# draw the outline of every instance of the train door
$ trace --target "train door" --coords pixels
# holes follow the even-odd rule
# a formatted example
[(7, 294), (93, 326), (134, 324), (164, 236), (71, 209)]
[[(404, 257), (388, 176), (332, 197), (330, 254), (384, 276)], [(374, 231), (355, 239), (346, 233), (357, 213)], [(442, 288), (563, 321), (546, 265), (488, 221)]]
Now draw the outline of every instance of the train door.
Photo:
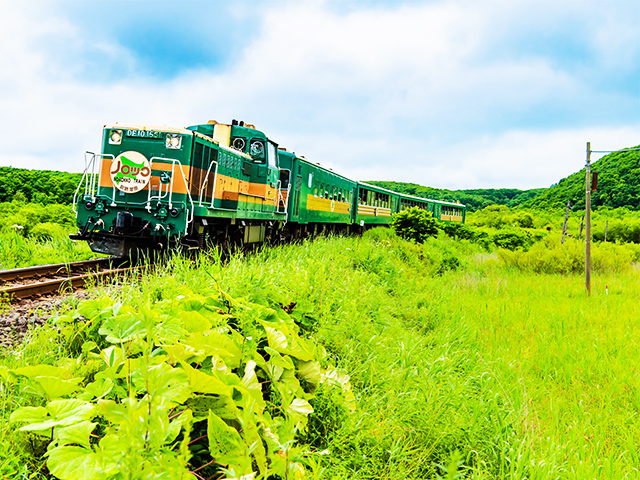
[(302, 184), (302, 177), (299, 173), (296, 177), (295, 185), (294, 202), (293, 208), (292, 217), (297, 220), (299, 216), (301, 196)]

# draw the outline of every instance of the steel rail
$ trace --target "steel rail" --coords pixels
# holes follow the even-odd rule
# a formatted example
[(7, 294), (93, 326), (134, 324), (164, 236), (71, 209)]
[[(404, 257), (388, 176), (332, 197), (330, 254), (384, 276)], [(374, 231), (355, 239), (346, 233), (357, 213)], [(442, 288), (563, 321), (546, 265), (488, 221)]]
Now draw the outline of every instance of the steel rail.
[(110, 257), (69, 263), (43, 265), (14, 269), (0, 271), (0, 283), (12, 282), (16, 280), (19, 281), (31, 278), (37, 278), (50, 275), (67, 275), (81, 271), (85, 271), (112, 265), (116, 266), (120, 266), (128, 260), (128, 258), (122, 257)]
[(70, 290), (81, 287), (98, 279), (113, 276), (134, 270), (138, 267), (129, 267), (127, 268), (119, 268), (106, 270), (99, 272), (98, 271), (74, 276), (66, 277), (34, 283), (7, 287), (0, 289), (0, 295), (7, 296), (11, 300), (18, 300), (45, 294), (58, 293), (68, 289)]

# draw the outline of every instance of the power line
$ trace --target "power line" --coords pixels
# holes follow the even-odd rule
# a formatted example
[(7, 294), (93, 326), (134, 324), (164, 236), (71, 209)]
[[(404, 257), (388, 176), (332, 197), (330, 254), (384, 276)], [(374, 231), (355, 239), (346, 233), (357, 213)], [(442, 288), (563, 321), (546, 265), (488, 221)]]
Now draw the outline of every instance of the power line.
[(591, 150), (591, 153), (612, 153), (630, 151), (636, 151), (640, 150), (640, 147), (638, 148), (625, 149), (610, 151), (595, 151)]

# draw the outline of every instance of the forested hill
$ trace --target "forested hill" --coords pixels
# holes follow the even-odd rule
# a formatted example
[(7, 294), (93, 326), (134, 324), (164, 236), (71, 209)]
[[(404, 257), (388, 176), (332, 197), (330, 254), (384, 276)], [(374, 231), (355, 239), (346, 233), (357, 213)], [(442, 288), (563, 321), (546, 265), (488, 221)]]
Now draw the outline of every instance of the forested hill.
[(9, 202), (15, 199), (46, 204), (53, 203), (70, 204), (73, 200), (74, 193), (83, 174), (44, 170), (33, 170), (8, 167), (0, 167), (0, 202)]
[[(624, 207), (635, 210), (640, 210), (640, 151), (635, 151), (621, 151), (608, 154), (592, 164), (592, 172), (598, 172), (598, 179), (597, 190), (592, 193), (592, 208), (604, 206), (613, 208)], [(585, 203), (585, 168), (561, 180), (556, 184), (538, 194), (535, 198), (523, 204), (523, 206), (549, 208), (564, 206), (569, 199), (573, 207), (577, 209), (584, 209)]]
[[(504, 205), (509, 207), (554, 208), (566, 206), (567, 200), (576, 210), (585, 209), (585, 170), (584, 168), (548, 188), (526, 190), (510, 189), (476, 189), (450, 190), (427, 187), (412, 183), (381, 181), (368, 181), (368, 183), (392, 190), (421, 197), (447, 201), (459, 201), (467, 206), (469, 211), (475, 211), (490, 205)], [(636, 151), (622, 151), (611, 153), (592, 163), (592, 171), (598, 172), (598, 181), (597, 190), (592, 193), (592, 207), (596, 208), (601, 206), (614, 208), (625, 207), (635, 210), (640, 210), (640, 150)]]
[(473, 211), (478, 210), (490, 205), (505, 205), (509, 207), (513, 207), (518, 206), (532, 199), (545, 190), (544, 188), (527, 190), (511, 189), (504, 188), (500, 189), (476, 189), (456, 190), (440, 189), (418, 185), (419, 184), (385, 181), (366, 181), (368, 183), (382, 187), (391, 190), (416, 196), (438, 200), (455, 202), (458, 201), (467, 206), (469, 211)]

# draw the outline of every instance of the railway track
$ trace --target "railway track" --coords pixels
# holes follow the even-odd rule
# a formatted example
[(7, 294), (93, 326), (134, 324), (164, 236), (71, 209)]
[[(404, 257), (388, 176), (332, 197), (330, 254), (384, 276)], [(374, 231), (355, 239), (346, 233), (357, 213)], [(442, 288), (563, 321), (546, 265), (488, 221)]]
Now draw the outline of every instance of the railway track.
[(135, 268), (130, 266), (128, 257), (110, 257), (65, 264), (45, 265), (0, 271), (0, 296), (10, 301), (14, 301), (67, 291), (82, 287), (89, 283), (94, 282), (98, 279), (118, 275)]

